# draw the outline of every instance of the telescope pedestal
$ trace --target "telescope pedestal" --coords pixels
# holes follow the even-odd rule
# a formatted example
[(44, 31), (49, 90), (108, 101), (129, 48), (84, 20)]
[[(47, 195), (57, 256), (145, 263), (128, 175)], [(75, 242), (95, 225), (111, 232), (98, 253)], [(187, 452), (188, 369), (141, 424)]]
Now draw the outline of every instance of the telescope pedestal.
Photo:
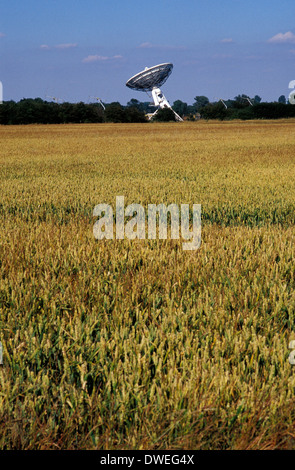
[(157, 108), (157, 110), (148, 118), (151, 119), (156, 115), (159, 109), (168, 108), (172, 110), (175, 115), (177, 121), (183, 121), (183, 120), (172, 108), (170, 104), (164, 95), (158, 87), (154, 87), (152, 90), (152, 96), (154, 103), (154, 104)]

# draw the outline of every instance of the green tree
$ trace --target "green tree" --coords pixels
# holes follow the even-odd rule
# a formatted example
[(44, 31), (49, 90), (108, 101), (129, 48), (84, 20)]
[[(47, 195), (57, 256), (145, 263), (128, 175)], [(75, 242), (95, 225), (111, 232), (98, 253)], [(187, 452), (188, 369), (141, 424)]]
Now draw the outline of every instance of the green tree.
[(262, 100), (262, 99), (259, 95), (255, 95), (253, 100), (255, 104), (257, 104), (261, 102)]
[(184, 102), (180, 100), (176, 100), (173, 104), (172, 108), (178, 115), (182, 117), (183, 116), (187, 115), (187, 111), (188, 107), (187, 103)]
[(127, 101), (127, 107), (131, 107), (135, 108), (140, 109), (142, 108), (141, 103), (136, 99), (132, 98), (128, 103)]
[(278, 102), (284, 104), (286, 104), (286, 99), (285, 95), (281, 95), (278, 99)]
[(118, 123), (127, 121), (126, 114), (122, 106), (119, 102), (113, 102), (111, 103), (106, 105), (105, 113), (106, 119), (106, 121), (111, 122)]
[(252, 101), (248, 95), (244, 94), (241, 95), (237, 95), (234, 99), (236, 102), (242, 105), (248, 106), (249, 105), (249, 101), (248, 100)]
[(227, 115), (227, 111), (224, 106), (221, 102), (218, 102), (213, 104), (209, 104), (203, 108), (202, 107), (201, 113), (201, 117), (205, 119), (216, 119), (223, 120), (225, 119)]
[(145, 113), (139, 108), (135, 106), (130, 106), (125, 109), (126, 118), (127, 122), (134, 123), (140, 123), (147, 122), (147, 119)]
[(160, 108), (152, 120), (155, 121), (163, 122), (176, 121), (175, 115), (172, 109), (168, 108)]
[(202, 108), (208, 105), (209, 103), (209, 99), (205, 96), (197, 96), (193, 99), (195, 100), (194, 107), (197, 112)]

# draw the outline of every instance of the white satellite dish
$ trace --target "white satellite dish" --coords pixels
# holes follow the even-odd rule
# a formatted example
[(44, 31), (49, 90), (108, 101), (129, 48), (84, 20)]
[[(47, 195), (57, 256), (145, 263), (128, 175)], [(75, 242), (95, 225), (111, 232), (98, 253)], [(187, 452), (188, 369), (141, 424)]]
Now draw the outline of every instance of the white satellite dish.
[(63, 100), (59, 98), (52, 96), (46, 95), (46, 98), (51, 98), (54, 102), (59, 103), (59, 102), (63, 102)]
[(97, 100), (100, 105), (101, 105), (104, 110), (105, 110), (105, 107), (101, 99), (102, 98), (97, 97), (93, 97), (91, 96), (90, 98)]
[(251, 106), (253, 106), (252, 100), (250, 98), (246, 96), (242, 96), (241, 99), (248, 101)]
[(166, 81), (172, 72), (173, 67), (173, 63), (164, 63), (151, 67), (146, 67), (144, 70), (133, 76), (126, 82), (126, 86), (132, 89), (140, 91), (151, 92), (154, 103), (154, 105), (158, 109), (148, 118), (150, 119), (157, 113), (159, 109), (167, 108), (171, 109), (174, 113), (177, 121), (183, 121), (183, 119), (174, 111), (169, 103), (161, 91), (159, 87), (163, 85)]
[(223, 104), (226, 110), (228, 107), (222, 98), (220, 98), (219, 101), (221, 101)]
[(220, 102), (224, 105), (225, 109), (228, 109), (228, 107), (224, 100), (222, 98), (218, 98), (215, 96), (214, 97), (213, 96), (214, 102), (218, 102), (218, 103)]
[(253, 106), (253, 104), (251, 100), (247, 97), (244, 98), (248, 101), (251, 106)]

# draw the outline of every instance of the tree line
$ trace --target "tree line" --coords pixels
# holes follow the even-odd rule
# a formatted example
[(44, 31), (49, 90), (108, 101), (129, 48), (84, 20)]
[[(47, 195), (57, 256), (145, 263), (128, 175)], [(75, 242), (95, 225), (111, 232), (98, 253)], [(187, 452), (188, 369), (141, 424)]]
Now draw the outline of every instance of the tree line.
[(221, 99), (212, 103), (204, 96), (195, 98), (197, 103), (199, 116), (207, 120), (212, 119), (227, 120), (238, 119), (242, 120), (257, 119), (275, 119), (295, 117), (295, 106), (291, 105), (284, 95), (280, 96), (277, 101), (271, 102), (262, 102), (261, 98), (257, 95), (253, 98), (243, 94), (237, 96), (233, 99), (225, 100)]
[[(94, 123), (112, 122), (117, 123), (125, 123), (148, 122), (147, 115), (153, 113), (156, 108), (149, 102), (141, 102), (133, 98), (124, 106), (118, 102), (104, 103), (102, 107), (101, 103), (72, 103), (66, 102), (60, 103), (43, 100), (39, 98), (33, 99), (23, 99), (17, 102), (13, 101), (5, 101), (0, 106), (0, 124), (4, 125), (29, 124)], [(172, 109), (185, 120), (210, 119), (226, 120), (239, 119), (245, 120), (252, 119), (273, 119), (295, 117), (295, 107), (287, 101), (285, 96), (281, 95), (276, 102), (263, 102), (257, 94), (252, 98), (242, 93), (233, 99), (226, 100), (220, 99), (214, 102), (210, 102), (207, 96), (195, 96), (194, 103), (190, 105), (180, 100), (173, 101)], [(175, 116), (171, 109), (167, 108), (158, 111), (153, 120), (160, 121), (175, 121)]]
[(37, 123), (44, 124), (81, 123), (125, 122), (145, 122), (146, 118), (144, 113), (133, 107), (124, 107), (119, 103), (112, 103), (105, 105), (105, 109), (98, 103), (83, 103), (85, 102), (73, 103), (65, 102), (61, 103), (44, 101), (39, 97), (34, 99), (23, 99), (18, 102), (12, 101), (4, 101), (0, 108), (0, 124), (8, 125), (11, 124), (33, 124)]

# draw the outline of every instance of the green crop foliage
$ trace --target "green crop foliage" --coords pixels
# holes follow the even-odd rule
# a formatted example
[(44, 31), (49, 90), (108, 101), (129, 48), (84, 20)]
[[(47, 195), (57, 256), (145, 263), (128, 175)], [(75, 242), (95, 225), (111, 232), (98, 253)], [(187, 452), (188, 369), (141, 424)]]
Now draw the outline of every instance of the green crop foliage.
[[(153, 123), (147, 124), (34, 125), (0, 127), (0, 340), (3, 346), (3, 363), (0, 367), (0, 449), (294, 449), (295, 421), (295, 370), (288, 361), (290, 339), (294, 339), (295, 291), (294, 237), (295, 199), (294, 119), (277, 121)], [(125, 195), (125, 204), (202, 204), (202, 245), (197, 251), (183, 252), (181, 240), (96, 240), (93, 235), (93, 208), (100, 203), (115, 205), (115, 197)]]

